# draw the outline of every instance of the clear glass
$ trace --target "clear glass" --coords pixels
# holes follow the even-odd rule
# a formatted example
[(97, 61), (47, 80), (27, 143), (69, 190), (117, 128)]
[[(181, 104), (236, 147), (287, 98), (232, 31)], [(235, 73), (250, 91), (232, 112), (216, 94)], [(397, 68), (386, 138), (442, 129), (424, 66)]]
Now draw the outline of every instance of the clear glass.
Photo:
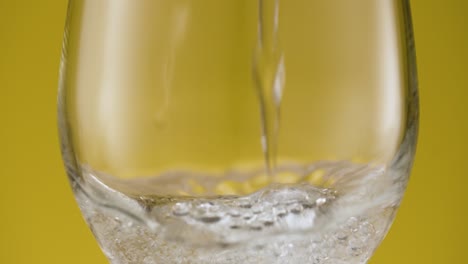
[(86, 220), (107, 257), (113, 263), (366, 263), (387, 232), (406, 188), (415, 150), (418, 116), (417, 79), (409, 2), (405, 0), (340, 0), (318, 1), (281, 0), (131, 0), (70, 0), (64, 42), (58, 103), (59, 125), (64, 163), (76, 198)]

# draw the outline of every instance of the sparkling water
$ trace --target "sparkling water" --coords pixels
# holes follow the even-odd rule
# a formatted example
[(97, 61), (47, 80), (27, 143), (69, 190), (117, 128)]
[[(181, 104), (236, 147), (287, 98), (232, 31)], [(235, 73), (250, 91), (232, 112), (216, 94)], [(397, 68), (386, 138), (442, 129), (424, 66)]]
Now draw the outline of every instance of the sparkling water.
[(280, 125), (280, 108), (285, 87), (286, 77), (286, 69), (283, 51), (280, 44), (279, 37), (279, 18), (280, 4), (279, 0), (270, 1), (258, 0), (257, 37), (257, 41), (253, 56), (253, 73), (254, 84), (258, 97), (262, 128), (262, 135), (261, 140), (266, 166), (270, 175), (275, 171), (278, 140)]
[[(130, 180), (119, 180), (104, 174), (93, 171), (86, 167), (82, 167), (83, 183), (75, 185), (75, 191), (79, 204), (101, 247), (112, 263), (289, 263), (366, 263), (386, 233), (400, 198), (400, 193), (392, 181), (392, 174), (381, 167), (355, 164), (348, 162), (320, 162), (308, 166), (292, 165), (278, 167), (276, 182), (263, 182), (267, 186), (249, 195), (239, 194), (246, 190), (242, 185), (251, 185), (259, 180), (260, 170), (256, 172), (218, 176), (178, 172), (172, 172), (155, 177)], [(176, 187), (185, 186), (183, 190), (187, 195), (176, 196), (166, 195), (153, 196), (148, 193), (174, 193)], [(203, 196), (193, 196), (201, 187), (205, 191)], [(220, 190), (238, 194), (222, 195), (216, 194)], [(237, 186), (233, 179), (240, 179)], [(291, 183), (276, 183), (282, 180)]]

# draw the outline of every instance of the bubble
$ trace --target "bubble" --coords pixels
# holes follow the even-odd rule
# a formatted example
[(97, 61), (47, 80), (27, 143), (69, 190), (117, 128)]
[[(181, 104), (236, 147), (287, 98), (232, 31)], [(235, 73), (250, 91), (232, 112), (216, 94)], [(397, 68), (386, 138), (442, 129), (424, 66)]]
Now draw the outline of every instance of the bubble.
[(347, 220), (346, 224), (347, 228), (349, 228), (350, 231), (355, 232), (358, 230), (359, 220), (355, 217), (351, 217)]
[(294, 214), (300, 214), (303, 210), (303, 208), (301, 204), (293, 204), (288, 207), (288, 211), (289, 211)]
[(339, 230), (335, 235), (335, 237), (339, 240), (343, 241), (348, 239), (348, 236), (349, 234), (343, 230)]
[(321, 206), (325, 204), (327, 201), (327, 199), (323, 197), (320, 198), (319, 197), (316, 201), (316, 205), (318, 206)]
[(252, 207), (252, 206), (253, 205), (248, 202), (242, 201), (244, 202), (239, 203), (239, 206), (240, 208), (249, 209)]
[(221, 217), (217, 216), (205, 216), (198, 219), (201, 220), (199, 221), (210, 224), (213, 223), (219, 222), (221, 219)]
[(358, 256), (362, 254), (363, 252), (364, 246), (363, 242), (359, 239), (355, 238), (353, 238), (349, 240), (349, 245), (347, 249), (347, 253), (353, 256)]
[(243, 217), (243, 219), (248, 220), (252, 219), (252, 215), (250, 214), (245, 214)]
[(274, 210), (276, 214), (278, 217), (282, 217), (286, 216), (288, 212), (287, 211), (286, 209), (282, 207), (277, 207), (279, 208), (274, 208)]
[(310, 203), (306, 202), (307, 203), (303, 203), (302, 205), (304, 209), (311, 209), (315, 207), (315, 204), (314, 203)]
[(228, 213), (231, 217), (235, 217), (236, 218), (241, 216), (241, 213), (237, 210), (233, 209), (232, 211), (231, 209)]
[(373, 226), (373, 225), (368, 222), (362, 222), (359, 226), (358, 230), (356, 232), (358, 236), (360, 236), (363, 241), (365, 241), (375, 234), (375, 230)]
[(214, 204), (213, 202), (206, 202), (199, 204), (197, 208), (199, 209), (208, 211), (209, 210), (216, 210), (217, 208)]
[(188, 205), (184, 203), (176, 203), (172, 208), (172, 213), (176, 216), (183, 216), (187, 215), (190, 211), (191, 207)]
[(262, 226), (258, 225), (253, 225), (249, 227), (250, 230), (257, 231), (261, 231), (263, 229)]
[(252, 213), (256, 214), (260, 214), (264, 209), (265, 208), (261, 205), (257, 204), (253, 206), (252, 207), (251, 209)]

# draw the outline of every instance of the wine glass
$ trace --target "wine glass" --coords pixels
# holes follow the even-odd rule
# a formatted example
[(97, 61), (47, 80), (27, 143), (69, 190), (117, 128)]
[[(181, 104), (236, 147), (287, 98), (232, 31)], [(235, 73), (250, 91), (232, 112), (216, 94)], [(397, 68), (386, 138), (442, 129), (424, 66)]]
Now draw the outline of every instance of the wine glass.
[(106, 256), (113, 263), (366, 263), (389, 229), (406, 187), (414, 155), (418, 122), (417, 80), (409, 0), (340, 0), (318, 1), (281, 0), (171, 0), (70, 0), (64, 42), (58, 103), (59, 125), (64, 163), (77, 201), (86, 220)]

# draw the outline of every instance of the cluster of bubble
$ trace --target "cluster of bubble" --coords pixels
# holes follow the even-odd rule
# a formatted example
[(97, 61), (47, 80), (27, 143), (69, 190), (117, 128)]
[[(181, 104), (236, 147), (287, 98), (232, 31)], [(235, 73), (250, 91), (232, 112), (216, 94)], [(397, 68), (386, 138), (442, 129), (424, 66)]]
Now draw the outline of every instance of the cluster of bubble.
[(113, 264), (149, 263), (224, 263), (228, 264), (241, 263), (312, 263), (316, 264), (365, 263), (378, 244), (386, 228), (388, 216), (381, 212), (365, 216), (349, 217), (346, 222), (331, 230), (312, 230), (317, 221), (334, 221), (326, 218), (326, 207), (333, 203), (334, 193), (323, 189), (303, 189), (297, 188), (272, 189), (268, 188), (263, 191), (247, 197), (198, 200), (186, 200), (153, 207), (151, 213), (160, 223), (160, 228), (153, 229), (148, 226), (119, 215), (114, 215), (111, 211), (85, 203), (80, 203), (105, 253)]
[[(283, 232), (289, 232), (297, 230), (307, 230), (313, 227), (318, 214), (334, 199), (334, 191), (314, 188), (308, 185), (285, 188), (279, 188), (271, 187), (246, 197), (225, 197), (221, 199), (201, 199), (181, 201), (165, 206), (153, 208), (153, 213), (160, 223), (166, 227), (175, 222), (181, 222), (190, 227), (190, 233), (201, 232), (205, 237), (207, 233), (212, 234), (212, 239), (204, 239), (210, 243), (222, 244), (226, 246), (252, 239), (252, 232), (257, 232), (263, 235), (276, 234)], [(184, 239), (185, 243), (199, 244), (201, 240), (191, 241)], [(167, 232), (170, 237), (172, 232)]]

